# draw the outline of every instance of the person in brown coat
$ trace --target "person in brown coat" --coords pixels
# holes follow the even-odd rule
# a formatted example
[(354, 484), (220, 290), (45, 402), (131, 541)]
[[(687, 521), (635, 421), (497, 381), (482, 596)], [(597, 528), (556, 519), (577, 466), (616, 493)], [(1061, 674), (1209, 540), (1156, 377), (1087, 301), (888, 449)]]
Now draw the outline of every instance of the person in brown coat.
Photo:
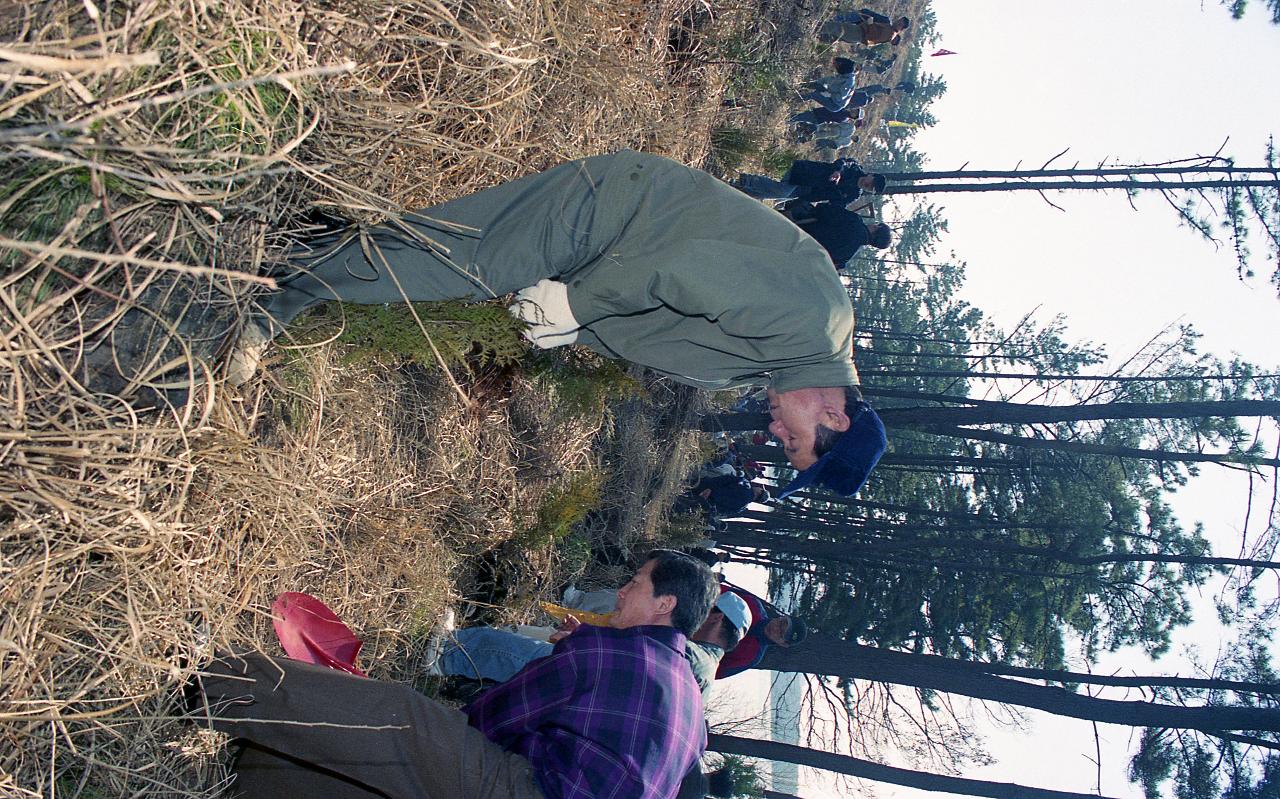
[(894, 20), (867, 8), (857, 11), (835, 16), (820, 29), (819, 36), (825, 42), (839, 41), (849, 44), (859, 44), (868, 45), (885, 44), (896, 45), (901, 41), (902, 35), (910, 27), (911, 21), (906, 15)]

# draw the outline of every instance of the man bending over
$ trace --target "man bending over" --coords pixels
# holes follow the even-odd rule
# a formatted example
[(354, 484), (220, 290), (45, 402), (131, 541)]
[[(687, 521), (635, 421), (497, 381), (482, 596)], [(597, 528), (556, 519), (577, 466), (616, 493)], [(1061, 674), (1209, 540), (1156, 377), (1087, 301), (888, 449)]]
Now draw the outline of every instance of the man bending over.
[(530, 324), (529, 339), (543, 349), (577, 342), (607, 357), (626, 359), (693, 386), (714, 390), (763, 383), (772, 385), (771, 404), (785, 415), (787, 457), (809, 482), (847, 496), (859, 489), (886, 446), (883, 425), (858, 393), (853, 356), (854, 317), (850, 299), (821, 246), (790, 221), (706, 173), (657, 156), (625, 150), (568, 163), (364, 229), (352, 227), (305, 241), (280, 292), (261, 297), (260, 316), (251, 322), (232, 361), (232, 372), (251, 371), (262, 345), (305, 308), (329, 300), (371, 304), (467, 298), (481, 300), (517, 293), (512, 312)]

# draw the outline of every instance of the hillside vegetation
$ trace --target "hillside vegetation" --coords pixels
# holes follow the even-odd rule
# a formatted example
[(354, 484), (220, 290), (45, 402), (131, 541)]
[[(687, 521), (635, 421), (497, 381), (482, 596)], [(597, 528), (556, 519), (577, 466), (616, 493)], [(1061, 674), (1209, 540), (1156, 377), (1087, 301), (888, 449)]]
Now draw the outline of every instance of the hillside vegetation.
[[(238, 390), (218, 379), (219, 352), (247, 298), (264, 286), (297, 228), (317, 211), (372, 222), (395, 210), (429, 205), (581, 155), (634, 146), (693, 163), (703, 159), (727, 70), (686, 48), (679, 59), (669, 44), (698, 17), (695, 48), (742, 27), (746, 11), (693, 2), (346, 2), (148, 2), (104, 5), (75, 1), (11, 5), (0, 20), (0, 255), (4, 356), (0, 360), (0, 794), (11, 796), (212, 795), (223, 776), (218, 747), (174, 719), (180, 686), (217, 649), (275, 647), (268, 607), (280, 590), (303, 590), (322, 597), (367, 640), (361, 663), (376, 677), (413, 679), (424, 635), (446, 605), (467, 594), (471, 608), (517, 617), (558, 580), (582, 571), (601, 538), (653, 537), (661, 494), (678, 486), (691, 438), (654, 435), (689, 409), (690, 394), (577, 353), (534, 357), (508, 346), (515, 328), (447, 309), (424, 322), (449, 371), (420, 346), (378, 338), (399, 311), (323, 312), (270, 351), (266, 370)], [(191, 300), (211, 311), (197, 319), (181, 313)]]

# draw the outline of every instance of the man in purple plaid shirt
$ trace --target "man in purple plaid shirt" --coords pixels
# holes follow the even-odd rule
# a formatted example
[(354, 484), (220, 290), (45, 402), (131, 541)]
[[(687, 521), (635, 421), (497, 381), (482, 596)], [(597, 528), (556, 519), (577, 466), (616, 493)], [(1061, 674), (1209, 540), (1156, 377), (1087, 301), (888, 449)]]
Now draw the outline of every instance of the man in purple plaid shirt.
[(671, 799), (706, 744), (701, 695), (683, 654), (687, 637), (705, 620), (719, 590), (707, 565), (680, 553), (658, 550), (619, 592), (618, 607), (609, 628), (580, 625), (557, 643), (550, 655), (535, 661), (458, 712), (401, 685), (370, 680), (292, 660), (252, 655), (215, 664), (201, 680), (214, 728), (242, 739), (232, 797), (425, 797), (429, 799)]

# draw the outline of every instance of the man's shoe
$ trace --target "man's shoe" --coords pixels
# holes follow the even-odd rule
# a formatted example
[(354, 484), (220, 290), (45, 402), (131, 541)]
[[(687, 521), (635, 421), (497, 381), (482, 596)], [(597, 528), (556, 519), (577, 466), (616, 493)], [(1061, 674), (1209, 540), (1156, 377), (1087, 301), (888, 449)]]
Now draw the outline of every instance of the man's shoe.
[(453, 608), (447, 608), (443, 614), (440, 620), (433, 628), (427, 644), (425, 675), (433, 677), (444, 677), (440, 662), (444, 652), (444, 647), (456, 628), (456, 614)]
[(227, 383), (237, 388), (250, 380), (260, 367), (265, 350), (270, 341), (270, 337), (258, 325), (250, 322), (240, 335), (227, 359), (226, 374)]

